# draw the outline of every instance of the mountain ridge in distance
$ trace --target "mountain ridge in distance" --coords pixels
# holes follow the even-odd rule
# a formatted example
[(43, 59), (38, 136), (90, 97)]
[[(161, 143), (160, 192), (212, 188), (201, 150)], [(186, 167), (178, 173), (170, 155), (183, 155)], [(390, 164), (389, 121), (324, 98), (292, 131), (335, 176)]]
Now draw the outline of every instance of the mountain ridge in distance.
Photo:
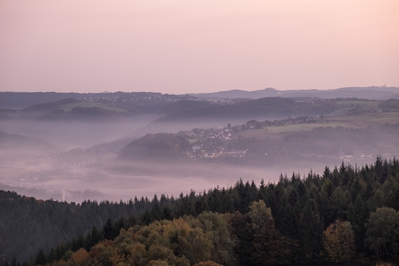
[[(102, 92), (82, 93), (72, 92), (68, 93), (60, 92), (11, 92), (13, 91), (0, 92), (0, 108), (5, 109), (21, 109), (38, 104), (44, 104), (52, 102), (60, 101), (66, 98), (91, 98), (118, 97), (125, 98), (138, 97), (141, 99), (150, 96), (150, 98), (165, 96), (175, 96), (182, 99), (193, 99), (191, 97), (217, 100), (220, 99), (228, 99), (241, 98), (254, 99), (268, 97), (296, 97), (341, 98), (346, 98), (350, 97), (372, 99), (381, 100), (385, 100), (390, 98), (399, 99), (399, 87), (385, 87), (370, 86), (368, 87), (347, 87), (325, 90), (314, 89), (298, 90), (279, 90), (272, 88), (268, 88), (260, 90), (249, 91), (236, 89), (232, 90), (204, 93), (191, 93), (173, 94), (150, 92), (141, 92), (137, 91), (123, 92), (119, 91), (115, 92)], [(359, 95), (359, 91), (363, 92)]]
[(272, 88), (268, 88), (254, 91), (236, 90), (221, 91), (217, 92), (205, 93), (189, 94), (189, 95), (200, 98), (209, 99), (224, 99), (243, 98), (254, 99), (268, 97), (273, 97), (296, 98), (300, 97), (309, 98), (307, 97), (327, 99), (334, 98), (361, 98), (379, 100), (384, 100), (392, 98), (399, 99), (399, 87), (378, 87), (373, 86), (369, 87), (348, 87), (326, 90), (311, 89), (307, 90), (279, 90)]

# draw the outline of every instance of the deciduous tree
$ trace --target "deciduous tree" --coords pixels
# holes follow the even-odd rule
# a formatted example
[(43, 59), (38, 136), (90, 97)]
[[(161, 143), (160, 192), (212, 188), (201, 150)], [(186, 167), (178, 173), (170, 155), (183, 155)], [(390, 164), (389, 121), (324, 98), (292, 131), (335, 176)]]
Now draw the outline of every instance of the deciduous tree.
[(336, 220), (336, 221), (327, 227), (323, 234), (323, 242), (324, 248), (327, 254), (328, 259), (334, 262), (339, 263), (348, 263), (351, 259), (354, 253), (355, 246), (354, 241), (354, 232), (352, 228), (350, 223), (347, 221)]
[(399, 235), (399, 220), (398, 213), (392, 208), (383, 207), (381, 208), (377, 208), (376, 211), (371, 213), (366, 226), (366, 235), (365, 244), (369, 249), (371, 251), (375, 253), (377, 257), (389, 260), (393, 255), (399, 253), (399, 245), (398, 241)]

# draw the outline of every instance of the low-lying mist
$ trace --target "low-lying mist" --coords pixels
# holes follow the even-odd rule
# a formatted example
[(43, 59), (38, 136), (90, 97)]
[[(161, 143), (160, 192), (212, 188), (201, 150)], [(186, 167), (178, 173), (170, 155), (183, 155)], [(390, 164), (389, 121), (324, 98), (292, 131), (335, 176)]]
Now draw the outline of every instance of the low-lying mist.
[(55, 147), (57, 151), (64, 151), (76, 148), (88, 148), (96, 144), (108, 142), (123, 138), (137, 138), (149, 133), (156, 133), (160, 132), (167, 133), (175, 133), (181, 130), (190, 130), (196, 128), (207, 128), (227, 126), (228, 123), (237, 124), (245, 123), (250, 118), (234, 119), (226, 121), (222, 119), (209, 120), (160, 123), (154, 122), (160, 115), (138, 115), (130, 118), (120, 118), (113, 120), (72, 120), (68, 121), (48, 120), (26, 120), (22, 119), (4, 120), (0, 120), (0, 131), (12, 134), (18, 134), (47, 141)]
[(48, 141), (60, 150), (66, 150), (74, 148), (87, 148), (96, 144), (112, 141), (124, 137), (139, 137), (143, 133), (137, 132), (151, 122), (157, 116), (151, 115), (143, 115), (130, 118), (101, 121), (103, 120), (90, 120), (52, 121), (40, 120), (25, 120), (21, 119), (9, 120), (2, 120), (0, 124), (0, 130), (8, 133), (19, 134)]
[(325, 164), (306, 162), (288, 162), (271, 167), (237, 166), (214, 163), (178, 162), (144, 162), (124, 161), (120, 160), (115, 152), (108, 152), (99, 146), (99, 150), (90, 150), (77, 149), (66, 152), (47, 154), (37, 151), (29, 150), (29, 156), (20, 157), (26, 152), (22, 150), (7, 150), (2, 152), (1, 156), (9, 160), (0, 160), (0, 189), (13, 190), (27, 196), (33, 196), (37, 198), (79, 202), (87, 199), (96, 200), (125, 201), (135, 197), (147, 197), (151, 199), (155, 194), (159, 195), (163, 194), (176, 197), (181, 193), (185, 194), (193, 190), (198, 193), (216, 187), (227, 187), (232, 186), (241, 179), (245, 181), (254, 181), (258, 185), (263, 178), (266, 183), (278, 181), (280, 174), (286, 174), (290, 177), (293, 172), (305, 174), (312, 170), (321, 173)]
[[(178, 197), (181, 193), (185, 194), (193, 190), (197, 193), (217, 187), (227, 187), (232, 186), (241, 179), (245, 181), (254, 181), (258, 186), (262, 178), (266, 183), (278, 181), (281, 174), (291, 177), (293, 171), (304, 177), (310, 170), (321, 175), (326, 165), (331, 168), (342, 163), (340, 159), (355, 153), (356, 147), (367, 147), (357, 152), (363, 155), (357, 166), (372, 162), (374, 157), (385, 152), (394, 153), (399, 145), (396, 138), (398, 131), (397, 127), (388, 127), (384, 131), (380, 128), (357, 131), (338, 128), (327, 128), (288, 134), (269, 133), (263, 135), (264, 140), (256, 140), (260, 132), (265, 134), (266, 130), (250, 131), (236, 138), (237, 150), (259, 149), (259, 153), (253, 153), (244, 160), (242, 164), (236, 164), (234, 160), (219, 160), (203, 158), (199, 159), (193, 158), (162, 160), (157, 157), (157, 150), (150, 147), (154, 157), (150, 160), (141, 155), (142, 160), (137, 160), (133, 157), (123, 158), (117, 154), (129, 143), (149, 132), (178, 132), (185, 129), (217, 127), (243, 123), (242, 121), (206, 121), (202, 124), (193, 121), (184, 123), (152, 123), (154, 116), (143, 116), (124, 120), (106, 121), (31, 121), (19, 120), (1, 121), (0, 130), (7, 133), (0, 134), (0, 189), (13, 190), (21, 194), (38, 198), (80, 202), (87, 199), (96, 200), (125, 201), (135, 197), (145, 197), (152, 198), (154, 194)], [(273, 157), (267, 165), (255, 159)], [(344, 143), (354, 144), (353, 151), (348, 152)], [(373, 147), (373, 158), (367, 154)], [(246, 135), (248, 142), (239, 143)], [(338, 157), (338, 149), (344, 156)], [(264, 149), (271, 150), (266, 155)], [(369, 131), (375, 133), (367, 135)], [(330, 152), (332, 146), (334, 151)]]

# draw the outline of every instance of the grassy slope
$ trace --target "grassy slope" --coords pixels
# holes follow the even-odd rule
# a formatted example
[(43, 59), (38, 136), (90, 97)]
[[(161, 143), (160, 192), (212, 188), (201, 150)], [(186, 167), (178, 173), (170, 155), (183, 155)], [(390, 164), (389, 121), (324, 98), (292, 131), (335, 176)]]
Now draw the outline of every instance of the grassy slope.
[(350, 106), (360, 106), (364, 105), (376, 108), (378, 107), (379, 101), (371, 101), (353, 100), (344, 100), (340, 101), (337, 101), (338, 106), (339, 105)]
[(65, 112), (70, 112), (73, 108), (77, 107), (88, 108), (96, 107), (101, 108), (106, 110), (115, 112), (120, 113), (126, 113), (129, 111), (128, 110), (120, 108), (115, 107), (111, 107), (101, 103), (95, 102), (83, 102), (81, 103), (72, 103), (60, 105), (57, 109), (62, 110)]
[(368, 127), (368, 126), (377, 127), (386, 123), (391, 124), (395, 124), (399, 123), (399, 109), (394, 111), (385, 113), (381, 112), (375, 113), (366, 113), (358, 115), (344, 116), (339, 116), (326, 118), (317, 123), (301, 124), (291, 124), (280, 126), (270, 126), (263, 129), (247, 130), (239, 133), (242, 137), (249, 138), (253, 137), (258, 139), (267, 138), (267, 136), (272, 137), (284, 133), (288, 133), (304, 131), (308, 131), (314, 128), (319, 127), (333, 127), (340, 126), (352, 128), (358, 128), (360, 129)]

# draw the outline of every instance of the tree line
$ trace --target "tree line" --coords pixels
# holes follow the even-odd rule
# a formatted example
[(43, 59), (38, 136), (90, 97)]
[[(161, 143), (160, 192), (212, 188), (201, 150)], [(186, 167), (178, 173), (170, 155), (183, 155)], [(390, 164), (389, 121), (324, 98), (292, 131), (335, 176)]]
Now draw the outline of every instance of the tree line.
[[(85, 263), (93, 263), (105, 251), (109, 264), (120, 255), (120, 261), (132, 265), (159, 265), (153, 263), (166, 263), (180, 265), (192, 265), (200, 263), (218, 263), (224, 265), (321, 264), (319, 263), (370, 265), (380, 260), (398, 262), (399, 250), (399, 163), (397, 159), (387, 160), (377, 158), (374, 163), (360, 168), (344, 164), (331, 169), (326, 167), (322, 175), (310, 172), (305, 176), (293, 173), (291, 177), (281, 175), (278, 182), (265, 184), (263, 180), (259, 186), (254, 183), (239, 181), (231, 188), (216, 188), (198, 194), (194, 192), (174, 198), (163, 195), (159, 198), (155, 195), (152, 200), (136, 198), (128, 202), (84, 202), (80, 204), (69, 204), (64, 202), (42, 201), (19, 196), (11, 192), (2, 192), (0, 211), (7, 210), (1, 213), (0, 234), (7, 244), (2, 247), (2, 258), (11, 263), (14, 257), (19, 259), (14, 264), (22, 263), (18, 257), (3, 256), (11, 246), (25, 250), (33, 244), (32, 234), (38, 238), (60, 243), (41, 247), (41, 251), (30, 251), (31, 258), (25, 265), (68, 262), (75, 263), (76, 254), (83, 255)], [(219, 228), (208, 227), (215, 223), (210, 217), (217, 217), (226, 224), (227, 232), (224, 240), (231, 244), (226, 252), (231, 260), (225, 261), (215, 255), (222, 251), (221, 239), (217, 237)], [(193, 243), (192, 239), (179, 242), (179, 229), (195, 239), (201, 239), (202, 234), (206, 236), (203, 253), (208, 255), (198, 255), (198, 248), (186, 249), (181, 243)], [(19, 236), (26, 246), (11, 245)], [(14, 238), (10, 237), (9, 222), (14, 224)], [(30, 220), (27, 231), (17, 225)], [(166, 227), (173, 227), (175, 231), (163, 234)], [(39, 223), (37, 216), (43, 215), (42, 220), (48, 223)], [(42, 227), (43, 236), (34, 235)], [(123, 238), (133, 242), (126, 243), (118, 240)], [(62, 221), (55, 226), (49, 221)], [(141, 254), (141, 259), (131, 259)], [(202, 219), (207, 216), (212, 222)]]

